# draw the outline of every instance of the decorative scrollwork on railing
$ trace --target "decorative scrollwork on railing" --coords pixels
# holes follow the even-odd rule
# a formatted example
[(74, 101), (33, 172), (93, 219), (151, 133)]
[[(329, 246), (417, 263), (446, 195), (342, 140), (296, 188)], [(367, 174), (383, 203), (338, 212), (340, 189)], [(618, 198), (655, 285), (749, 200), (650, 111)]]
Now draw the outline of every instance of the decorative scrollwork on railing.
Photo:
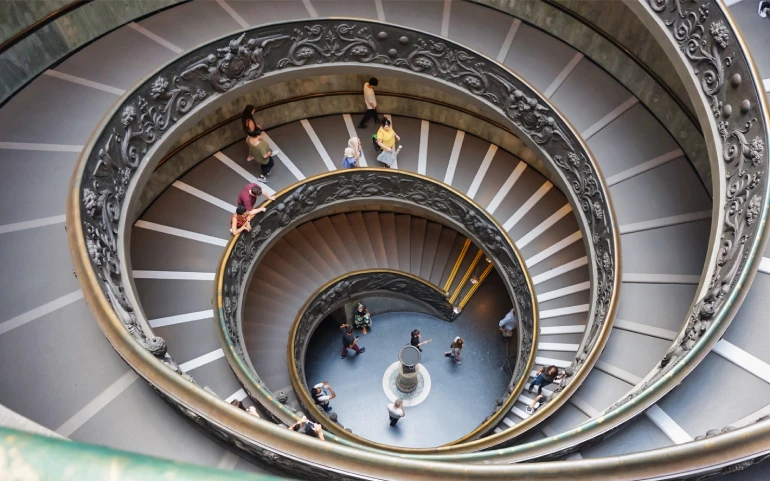
[[(355, 169), (327, 174), (309, 179), (282, 193), (277, 200), (266, 205), (266, 211), (253, 219), (251, 231), (234, 239), (228, 255), (223, 262), (224, 272), (217, 280), (221, 296), (221, 309), (217, 316), (227, 335), (228, 344), (245, 365), (247, 364), (239, 327), (240, 321), (239, 307), (244, 301), (241, 296), (250, 275), (265, 248), (288, 228), (308, 219), (329, 205), (363, 199), (385, 203), (400, 203), (424, 209), (449, 221), (478, 245), (506, 275), (502, 277), (515, 304), (520, 325), (520, 344), (513, 379), (517, 380), (531, 368), (533, 339), (536, 323), (534, 294), (528, 282), (524, 266), (515, 249), (491, 218), (482, 210), (459, 194), (433, 180), (403, 172), (379, 169)], [(345, 290), (354, 287), (348, 283), (342, 282), (316, 302), (314, 309), (321, 309), (333, 303)], [(449, 319), (454, 317), (451, 307), (442, 296), (436, 299), (435, 307)], [(439, 295), (438, 291), (424, 293), (429, 300)]]
[[(574, 158), (584, 166), (571, 186), (600, 185), (596, 170), (575, 135), (550, 107), (522, 81), (494, 62), (432, 36), (392, 26), (361, 21), (319, 20), (262, 28), (214, 42), (165, 67), (155, 78), (138, 88), (128, 97), (100, 135), (90, 153), (84, 176), (80, 182), (83, 228), (93, 266), (108, 298), (128, 328), (136, 324), (130, 317), (136, 314), (124, 291), (116, 237), (126, 191), (145, 155), (172, 127), (202, 104), (225, 92), (277, 70), (301, 67), (309, 63), (379, 63), (434, 77), (465, 89), (504, 112), (515, 126), (538, 146), (544, 155), (553, 159), (568, 179), (573, 173), (558, 160)], [(596, 278), (606, 282), (593, 306), (591, 322), (601, 327), (605, 321), (606, 306), (614, 295), (616, 258), (613, 246), (610, 211), (603, 190), (596, 189), (596, 208), (577, 200), (592, 229), (588, 236), (598, 257), (608, 261), (595, 263)], [(584, 342), (584, 352), (595, 348), (599, 330), (590, 328)], [(573, 369), (579, 368), (583, 360), (576, 358)]]
[(309, 341), (317, 326), (332, 312), (343, 304), (370, 294), (391, 293), (429, 306), (442, 318), (447, 321), (453, 321), (457, 315), (441, 290), (425, 281), (409, 274), (397, 271), (381, 270), (368, 270), (360, 272), (353, 272), (333, 281), (314, 293), (290, 331), (289, 350), (293, 357), (295, 376), (290, 368), (290, 373), (293, 383), (300, 383), (294, 386), (295, 392), (309, 392), (304, 372), (304, 360)]
[[(554, 160), (554, 169), (571, 189), (566, 193), (585, 219), (585, 237), (590, 244), (589, 255), (606, 261), (590, 263), (592, 278), (604, 283), (592, 300), (587, 333), (581, 345), (581, 353), (595, 352), (606, 342), (607, 306), (612, 304), (617, 294), (617, 240), (610, 208), (595, 165), (576, 133), (537, 93), (511, 72), (493, 61), (438, 37), (387, 24), (338, 19), (296, 22), (258, 28), (210, 43), (168, 64), (150, 79), (127, 95), (85, 150), (81, 175), (73, 185), (79, 197), (82, 240), (86, 243), (92, 276), (117, 315), (138, 342), (174, 369), (179, 370), (164, 349), (154, 348), (165, 344), (162, 339), (154, 337), (126, 289), (131, 289), (119, 253), (118, 229), (127, 204), (126, 194), (140, 171), (152, 167), (148, 155), (177, 124), (188, 120), (202, 106), (216, 101), (218, 97), (273, 72), (301, 68), (308, 64), (381, 65), (436, 79), (464, 90), (506, 115), (512, 128), (545, 158)], [(488, 246), (490, 255), (501, 255), (493, 250), (503, 236), (494, 229), (476, 230), (479, 245)], [(302, 203), (317, 200), (317, 192), (310, 188), (293, 194), (291, 209), (298, 209)], [(521, 291), (527, 283), (513, 266), (500, 266), (512, 286)], [(580, 186), (598, 186), (592, 194), (593, 204), (581, 201)], [(484, 216), (468, 211), (462, 225), (484, 224)], [(574, 158), (584, 167), (575, 172), (565, 169), (563, 160)], [(581, 372), (587, 356), (577, 356), (570, 372)], [(523, 351), (532, 350), (532, 337), (521, 340)], [(288, 218), (293, 213), (276, 211), (271, 218)], [(531, 318), (532, 313), (522, 312), (519, 319)]]
[(714, 267), (706, 292), (694, 305), (679, 336), (660, 362), (654, 375), (608, 409), (614, 410), (635, 398), (668, 373), (700, 344), (701, 338), (714, 329), (724, 330), (729, 322), (728, 313), (740, 291), (748, 271), (747, 262), (755, 256), (761, 243), (763, 221), (767, 215), (767, 176), (765, 171), (767, 132), (760, 96), (752, 82), (751, 66), (717, 1), (648, 0), (650, 9), (661, 18), (667, 27), (671, 42), (676, 44), (698, 79), (697, 83), (706, 99), (717, 125), (720, 144), (717, 150), (724, 168), (724, 217), (718, 241), (719, 248), (711, 262)]

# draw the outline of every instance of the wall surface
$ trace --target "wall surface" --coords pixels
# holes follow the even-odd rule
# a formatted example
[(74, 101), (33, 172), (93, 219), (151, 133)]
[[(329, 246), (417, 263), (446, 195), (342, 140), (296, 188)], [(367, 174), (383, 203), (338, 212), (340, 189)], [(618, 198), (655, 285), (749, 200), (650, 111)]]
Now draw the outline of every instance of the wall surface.
[[(36, 30), (4, 52), (0, 52), (0, 107), (17, 91), (37, 76), (75, 51), (97, 38), (129, 22), (170, 6), (188, 0), (96, 0), (72, 11)], [(9, 36), (24, 25), (34, 22), (33, 18), (38, 15), (42, 16), (48, 7), (53, 8), (56, 2), (13, 2), (2, 2), (0, 35)], [(19, 25), (14, 24), (19, 19)]]
[[(558, 4), (573, 12), (580, 20), (545, 2), (505, 0), (469, 0), (476, 3), (505, 12), (526, 22), (565, 42), (582, 53), (614, 77), (639, 99), (672, 135), (690, 160), (707, 190), (711, 195), (711, 170), (702, 134), (699, 129), (661, 84), (644, 70), (629, 54), (633, 55), (657, 75), (689, 112), (693, 111), (689, 96), (670, 61), (658, 43), (622, 1), (568, 0), (557, 0)], [(599, 26), (604, 33), (615, 40), (621, 47), (608, 40), (587, 25), (584, 21)]]

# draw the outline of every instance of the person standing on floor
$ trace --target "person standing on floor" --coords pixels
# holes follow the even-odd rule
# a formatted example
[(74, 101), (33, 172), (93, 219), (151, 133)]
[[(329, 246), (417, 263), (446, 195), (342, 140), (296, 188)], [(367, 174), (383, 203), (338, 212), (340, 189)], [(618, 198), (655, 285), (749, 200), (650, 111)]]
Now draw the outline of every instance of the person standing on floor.
[(254, 207), (257, 199), (260, 195), (264, 195), (268, 199), (275, 202), (275, 197), (263, 191), (259, 185), (255, 183), (250, 183), (243, 188), (239, 194), (237, 202), (237, 206), (243, 206), (246, 210), (246, 214), (254, 216), (265, 209), (258, 209)]
[(336, 394), (331, 386), (325, 381), (324, 381), (315, 385), (312, 390), (311, 395), (314, 400), (316, 405), (322, 408), (327, 412), (332, 410), (329, 401), (335, 398)]
[(424, 345), (432, 341), (432, 339), (426, 340), (428, 341), (421, 342), (421, 335), (419, 330), (415, 329), (411, 333), (410, 345), (414, 347), (418, 348), (418, 350), (422, 352), (422, 348), (420, 346)]
[(459, 365), (462, 364), (460, 359), (460, 355), (461, 351), (464, 346), (464, 340), (458, 336), (457, 336), (450, 345), (450, 350), (445, 352), (445, 357), (451, 357), (455, 363)]
[(401, 150), (402, 146), (400, 144), (396, 149), (396, 142), (401, 140), (399, 135), (393, 130), (391, 121), (387, 119), (384, 119), (381, 126), (376, 135), (376, 140), (377, 144), (383, 151), (378, 155), (377, 160), (390, 167), (397, 161), (397, 156)]
[(236, 212), (232, 216), (230, 230), (232, 235), (237, 235), (244, 231), (251, 231), (251, 226), (250, 222), (257, 213), (264, 212), (266, 208), (259, 208), (248, 211), (245, 206), (240, 205), (236, 208)]
[(360, 348), (357, 344), (359, 337), (357, 336), (353, 337), (353, 328), (348, 324), (343, 324), (340, 329), (344, 329), (344, 333), (342, 339), (342, 343), (341, 360), (346, 358), (348, 349), (355, 351), (356, 355), (358, 355), (365, 352), (365, 347)]
[(513, 331), (517, 326), (515, 314), (515, 310), (513, 307), (499, 323), (499, 329), (502, 335), (504, 341), (513, 336)]
[(344, 157), (342, 163), (342, 167), (345, 169), (354, 168), (358, 167), (357, 160), (356, 160), (354, 151), (350, 147), (346, 147), (344, 151)]
[(255, 160), (260, 164), (261, 174), (257, 179), (263, 183), (267, 183), (267, 176), (269, 176), (274, 165), (273, 152), (268, 143), (264, 139), (263, 131), (257, 127), (254, 131), (248, 132), (246, 142), (248, 147), (249, 153), (247, 161)]
[(370, 81), (364, 83), (363, 91), (365, 104), (367, 109), (361, 121), (358, 125), (358, 128), (366, 128), (368, 120), (373, 117), (375, 123), (379, 123), (379, 119), (377, 111), (377, 104), (374, 89), (378, 84), (378, 80), (373, 77), (368, 80)]
[(354, 313), (354, 324), (355, 328), (359, 328), (363, 329), (363, 334), (366, 335), (367, 333), (367, 327), (371, 328), (372, 323), (370, 314), (367, 307), (361, 303), (359, 303)]
[(389, 414), (390, 422), (390, 426), (395, 426), (399, 420), (405, 416), (405, 411), (403, 407), (403, 400), (399, 398), (394, 401), (396, 402), (387, 405), (387, 409)]

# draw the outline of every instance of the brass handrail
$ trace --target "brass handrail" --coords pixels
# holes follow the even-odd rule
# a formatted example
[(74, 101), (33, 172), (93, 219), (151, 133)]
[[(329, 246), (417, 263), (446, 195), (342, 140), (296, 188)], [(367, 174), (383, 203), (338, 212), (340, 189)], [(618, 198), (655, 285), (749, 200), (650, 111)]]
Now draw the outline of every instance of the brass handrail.
[[(125, 185), (130, 195), (140, 187), (133, 177), (149, 168), (161, 139), (205, 104), (211, 104), (221, 94), (243, 86), (269, 72), (301, 68), (312, 56), (316, 62), (349, 66), (359, 64), (374, 70), (379, 62), (431, 81), (443, 82), (458, 93), (475, 98), (504, 114), (501, 118), (545, 158), (552, 160), (556, 176), (572, 189), (568, 197), (580, 219), (590, 251), (602, 261), (591, 263), (593, 282), (603, 287), (592, 298), (591, 322), (598, 320), (597, 329), (588, 330), (584, 342), (590, 353), (575, 360), (578, 370), (560, 395), (528, 420), (545, 416), (549, 407), (565, 401), (590, 370), (607, 338), (617, 300), (619, 249), (614, 217), (600, 171), (574, 128), (533, 88), (504, 67), (478, 53), (433, 35), (384, 23), (347, 19), (316, 19), (255, 28), (238, 36), (226, 35), (158, 69), (123, 98), (122, 103), (112, 107), (85, 148), (72, 182), (72, 204), (68, 210), (68, 230), (74, 258), (80, 264), (79, 277), (97, 318), (122, 323), (125, 332), (111, 338), (112, 344), (128, 342), (146, 352), (134, 367), (146, 366), (150, 351), (160, 357), (166, 353), (162, 339), (141, 339), (142, 325), (124, 287), (130, 276), (122, 267), (116, 232), (125, 228)], [(493, 445), (520, 432), (517, 428), (463, 445), (470, 450)], [(164, 367), (175, 392), (193, 393), (199, 388)], [(343, 49), (331, 55), (317, 44), (331, 35), (339, 40), (335, 48)], [(173, 397), (172, 403), (184, 412), (192, 408), (187, 400)], [(159, 386), (157, 377), (152, 380), (166, 398), (173, 394)], [(190, 389), (179, 390), (177, 381), (188, 383)], [(207, 407), (196, 405), (195, 410), (209, 412)], [(488, 455), (502, 460), (500, 451)], [(445, 61), (454, 65), (448, 71)], [(149, 149), (151, 155), (142, 161)], [(282, 460), (286, 458), (270, 451)]]
[[(263, 204), (267, 211), (258, 215), (252, 222), (252, 232), (270, 232), (270, 237), (260, 238), (261, 243), (274, 242), (274, 227), (264, 227), (259, 224), (262, 220), (275, 214), (274, 203), (283, 212), (292, 211), (292, 206), (286, 200), (316, 185), (330, 185), (334, 180), (355, 176), (363, 182), (367, 174), (381, 175), (381, 180), (387, 179), (397, 185), (411, 185), (421, 181), (437, 198), (447, 192), (477, 212), (468, 217), (463, 217), (463, 223), (473, 218), (495, 227), (494, 235), (473, 219), (469, 225), (484, 232), (487, 238), (496, 236), (497, 240), (489, 239), (488, 249), (497, 249), (499, 256), (489, 256), (493, 263), (500, 263), (506, 245), (512, 257), (511, 261), (519, 266), (520, 273), (514, 272), (508, 263), (500, 272), (507, 272), (503, 278), (513, 301), (522, 330), (531, 319), (532, 331), (520, 336), (520, 354), (528, 355), (522, 366), (519, 360), (514, 369), (514, 383), (509, 387), (506, 400), (500, 408), (470, 433), (444, 447), (430, 448), (404, 448), (376, 443), (343, 430), (334, 425), (326, 426), (334, 435), (331, 439), (373, 449), (413, 455), (441, 452), (460, 452), (482, 441), (490, 445), (491, 437), (470, 443), (466, 442), (498, 424), (511, 408), (525, 385), (535, 360), (539, 329), (537, 302), (533, 286), (522, 257), (508, 235), (496, 221), (464, 194), (451, 187), (433, 179), (415, 173), (379, 168), (361, 168), (353, 170), (334, 171), (319, 174), (289, 186), (276, 195), (276, 200)], [(282, 422), (299, 419), (298, 415), (279, 401), (255, 375), (251, 369), (241, 342), (236, 343), (232, 333), (241, 331), (242, 319), (236, 314), (237, 326), (232, 323), (233, 313), (241, 313), (245, 298), (239, 295), (233, 300), (233, 292), (246, 292), (246, 286), (224, 286), (229, 271), (249, 278), (253, 273), (263, 249), (243, 245), (239, 241), (249, 234), (241, 233), (231, 239), (222, 258), (215, 280), (214, 291), (215, 307), (214, 311), (218, 334), (228, 361), (247, 392)], [(246, 266), (243, 258), (230, 259), (237, 246), (239, 252), (253, 257)], [(294, 382), (300, 377), (290, 355), (290, 376)], [(531, 340), (527, 354), (521, 341), (527, 337)], [(418, 208), (431, 209), (430, 205), (415, 204)], [(468, 231), (462, 233), (468, 237), (480, 234)], [(328, 192), (323, 195), (336, 199), (336, 194)], [(469, 229), (468, 225), (458, 224), (457, 229)], [(453, 217), (443, 214), (451, 222), (457, 222)], [(528, 299), (519, 299), (523, 293), (528, 293)], [(440, 205), (450, 205), (445, 198)], [(401, 197), (384, 197), (393, 201)], [(345, 184), (342, 192), (350, 192)], [(230, 292), (230, 299), (226, 299), (226, 292)], [(435, 215), (443, 215), (437, 209)], [(457, 212), (449, 211), (456, 217)], [(370, 194), (361, 198), (371, 198)], [(515, 295), (517, 287), (519, 296)]]

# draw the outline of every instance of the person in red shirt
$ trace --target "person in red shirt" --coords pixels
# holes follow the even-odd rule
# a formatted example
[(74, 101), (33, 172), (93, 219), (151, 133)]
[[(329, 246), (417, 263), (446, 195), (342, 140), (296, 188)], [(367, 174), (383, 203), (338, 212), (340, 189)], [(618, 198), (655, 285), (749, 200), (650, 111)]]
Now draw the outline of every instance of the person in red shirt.
[(254, 207), (257, 199), (260, 195), (264, 195), (268, 200), (274, 201), (275, 197), (263, 191), (259, 185), (255, 183), (250, 183), (243, 188), (238, 197), (237, 205), (245, 207), (246, 211), (250, 214), (256, 214), (258, 213)]

